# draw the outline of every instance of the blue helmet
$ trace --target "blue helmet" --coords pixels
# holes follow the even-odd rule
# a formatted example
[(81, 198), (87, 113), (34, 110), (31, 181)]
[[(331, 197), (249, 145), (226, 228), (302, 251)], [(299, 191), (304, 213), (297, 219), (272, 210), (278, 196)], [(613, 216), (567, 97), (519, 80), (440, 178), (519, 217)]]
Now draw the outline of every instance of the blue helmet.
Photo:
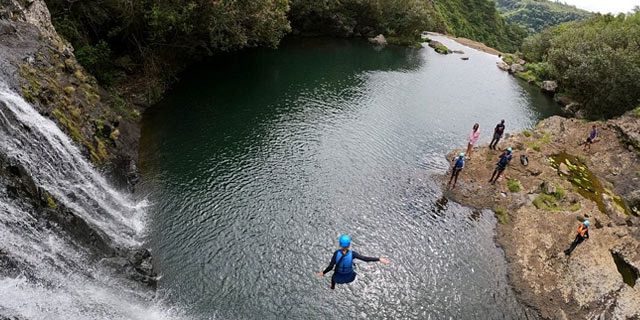
[(590, 225), (590, 221), (588, 220), (584, 220), (583, 222), (584, 226), (589, 227)]
[(344, 234), (339, 237), (339, 243), (340, 247), (345, 248), (349, 247), (351, 243), (351, 237), (345, 234)]

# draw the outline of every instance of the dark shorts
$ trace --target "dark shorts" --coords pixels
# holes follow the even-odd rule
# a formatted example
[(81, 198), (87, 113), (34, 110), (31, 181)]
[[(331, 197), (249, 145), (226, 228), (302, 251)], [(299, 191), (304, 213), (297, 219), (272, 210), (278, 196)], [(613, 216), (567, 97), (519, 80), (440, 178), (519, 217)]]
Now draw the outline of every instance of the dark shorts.
[(464, 168), (460, 168), (454, 167), (452, 171), (452, 176), (456, 176), (459, 175), (459, 174), (462, 170)]
[(591, 137), (588, 137), (586, 140), (587, 143), (593, 143), (593, 139), (592, 141)]
[(339, 273), (334, 273), (333, 280), (335, 283), (339, 284), (343, 284), (352, 282), (355, 280), (357, 273), (355, 272), (351, 272), (353, 273), (345, 273), (347, 274)]
[(500, 140), (502, 136), (502, 134), (500, 134), (494, 133), (493, 139), (496, 140)]
[(501, 166), (499, 163), (496, 167), (496, 171), (502, 172), (503, 171), (506, 169), (506, 166)]

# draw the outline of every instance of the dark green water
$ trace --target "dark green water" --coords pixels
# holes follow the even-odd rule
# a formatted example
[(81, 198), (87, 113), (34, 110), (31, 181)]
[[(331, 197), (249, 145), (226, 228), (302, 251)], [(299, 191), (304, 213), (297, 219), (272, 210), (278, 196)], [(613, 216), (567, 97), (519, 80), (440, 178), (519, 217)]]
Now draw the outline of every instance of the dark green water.
[[(521, 130), (557, 110), (550, 100), (495, 68), (497, 58), (465, 47), (469, 61), (462, 61), (459, 55), (440, 56), (429, 49), (384, 48), (379, 50), (362, 41), (338, 40), (288, 40), (277, 50), (251, 50), (213, 59), (186, 72), (178, 87), (145, 116), (140, 164), (144, 180), (139, 192), (153, 203), (148, 237), (161, 275), (160, 292), (179, 309), (196, 319), (342, 319), (346, 318), (481, 319), (515, 319), (529, 316), (507, 284), (504, 256), (493, 240), (495, 221), (492, 213), (474, 211), (443, 199), (441, 187), (434, 179), (449, 167), (443, 155), (451, 149), (465, 146), (467, 134), (474, 122), (480, 122), (483, 141), (489, 142), (492, 128), (503, 117), (507, 122), (507, 132)], [(391, 265), (357, 263), (358, 279), (352, 285), (340, 286), (333, 292), (328, 289), (329, 276), (319, 281), (313, 274), (327, 266), (339, 233), (348, 232), (354, 237), (354, 248), (362, 254), (389, 256)], [(439, 38), (454, 49), (462, 47)]]

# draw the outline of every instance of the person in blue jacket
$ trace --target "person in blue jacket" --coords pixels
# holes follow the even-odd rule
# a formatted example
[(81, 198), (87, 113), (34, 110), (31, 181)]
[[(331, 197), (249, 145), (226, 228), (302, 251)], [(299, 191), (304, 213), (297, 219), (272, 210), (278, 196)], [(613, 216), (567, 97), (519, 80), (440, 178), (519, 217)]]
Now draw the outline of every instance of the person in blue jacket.
[(354, 259), (358, 259), (367, 262), (372, 262), (379, 261), (384, 264), (388, 264), (391, 262), (387, 259), (382, 257), (370, 257), (364, 256), (352, 250), (350, 250), (351, 240), (350, 236), (342, 234), (339, 238), (340, 249), (335, 251), (331, 259), (329, 266), (323, 271), (316, 273), (320, 278), (335, 268), (331, 281), (331, 289), (335, 289), (335, 284), (344, 284), (353, 282), (355, 279), (357, 274), (354, 270), (353, 265)]

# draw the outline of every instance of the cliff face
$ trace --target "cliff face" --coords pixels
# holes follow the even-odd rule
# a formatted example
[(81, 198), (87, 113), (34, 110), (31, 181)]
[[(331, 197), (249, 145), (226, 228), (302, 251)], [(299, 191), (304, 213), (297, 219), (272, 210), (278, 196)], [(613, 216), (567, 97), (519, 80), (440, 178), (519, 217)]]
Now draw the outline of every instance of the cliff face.
[(100, 87), (93, 76), (87, 73), (77, 62), (73, 54), (73, 48), (57, 34), (51, 23), (50, 16), (43, 0), (0, 0), (0, 66), (3, 82), (13, 90), (20, 93), (44, 115), (54, 120), (83, 150), (85, 154), (94, 164), (109, 171), (114, 178), (124, 186), (132, 182), (137, 152), (138, 128), (136, 124), (141, 113), (117, 96)]
[[(501, 223), (498, 228), (498, 242), (504, 248), (509, 264), (509, 278), (523, 302), (538, 310), (546, 319), (626, 319), (640, 317), (640, 286), (635, 284), (640, 273), (640, 203), (637, 191), (640, 187), (640, 161), (637, 134), (640, 130), (640, 118), (631, 114), (605, 122), (591, 122), (555, 117), (544, 120), (533, 130), (512, 135), (499, 144), (500, 149), (514, 148), (514, 158), (496, 185), (488, 183), (500, 153), (484, 146), (477, 149), (461, 174), (456, 188), (449, 192), (449, 196), (461, 203), (475, 207), (493, 209)], [(570, 258), (563, 253), (575, 236), (577, 226), (584, 217), (591, 220), (590, 239), (579, 245)], [(588, 151), (579, 143), (584, 142), (594, 124), (600, 129), (599, 138)], [(529, 158), (526, 166), (520, 162), (522, 154)]]
[[(43, 0), (0, 0), (0, 84), (1, 142), (10, 141), (0, 149), (0, 202), (20, 209), (21, 213), (32, 215), (26, 218), (10, 211), (2, 210), (3, 225), (8, 228), (20, 227), (14, 220), (22, 219), (30, 221), (38, 229), (37, 234), (52, 232), (80, 246), (94, 257), (108, 260), (131, 279), (150, 284), (155, 284), (154, 273), (150, 264), (150, 254), (145, 250), (114, 245), (112, 240), (102, 230), (79, 213), (84, 210), (99, 212), (101, 208), (98, 203), (89, 208), (74, 208), (79, 197), (70, 186), (68, 194), (60, 193), (61, 197), (54, 196), (48, 189), (55, 188), (41, 180), (41, 175), (57, 166), (72, 169), (80, 165), (75, 161), (56, 158), (54, 154), (70, 150), (30, 149), (31, 133), (36, 133), (39, 126), (25, 123), (21, 116), (30, 117), (8, 107), (16, 103), (5, 88), (22, 95), (42, 115), (54, 121), (77, 145), (86, 159), (90, 159), (96, 166), (110, 171), (121, 186), (132, 186), (135, 181), (135, 165), (138, 137), (137, 112), (97, 85), (95, 79), (84, 71), (75, 60), (72, 47), (58, 36), (50, 21), (50, 15)], [(9, 240), (0, 250), (0, 274), (10, 277), (23, 276), (32, 277), (39, 266), (28, 263), (15, 244)], [(79, 185), (96, 177), (74, 176)], [(62, 141), (54, 137), (34, 136), (41, 140), (51, 139), (57, 143), (49, 146), (57, 146)], [(24, 153), (34, 152), (38, 150), (40, 157), (24, 157)], [(96, 178), (95, 185), (104, 186), (102, 180)], [(34, 170), (28, 166), (41, 166), (43, 170)], [(61, 198), (69, 196), (66, 202), (74, 205), (65, 205)], [(28, 238), (28, 231), (17, 234)], [(34, 145), (48, 145), (35, 140)], [(48, 125), (41, 121), (40, 126)]]

